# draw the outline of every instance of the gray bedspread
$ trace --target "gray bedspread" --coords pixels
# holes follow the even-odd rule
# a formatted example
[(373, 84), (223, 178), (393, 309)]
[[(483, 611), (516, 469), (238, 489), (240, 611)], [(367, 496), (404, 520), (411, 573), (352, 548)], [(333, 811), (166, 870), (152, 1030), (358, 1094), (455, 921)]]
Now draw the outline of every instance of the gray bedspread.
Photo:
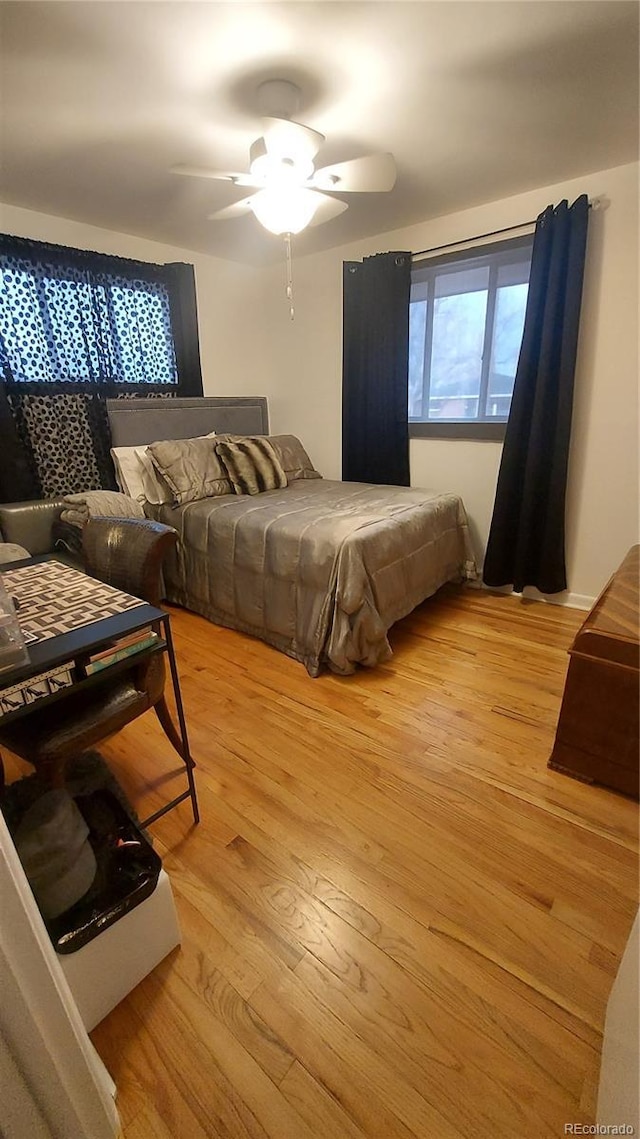
[(372, 666), (389, 658), (391, 651), (386, 634), (391, 625), (444, 584), (474, 576), (475, 569), (464, 508), (459, 496), (418, 489), (319, 480), (298, 480), (286, 488), (256, 495), (209, 498), (174, 508), (167, 505), (155, 508), (155, 517), (177, 528), (181, 540), (165, 566), (167, 598), (222, 625), (256, 635), (304, 664), (313, 677), (326, 665), (337, 674), (350, 675), (358, 664)]

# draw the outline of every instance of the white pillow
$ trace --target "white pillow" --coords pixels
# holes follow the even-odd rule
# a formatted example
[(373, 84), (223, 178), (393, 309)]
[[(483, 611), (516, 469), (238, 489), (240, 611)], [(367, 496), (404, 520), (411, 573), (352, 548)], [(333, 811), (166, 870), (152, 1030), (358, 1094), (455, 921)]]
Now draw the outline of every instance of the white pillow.
[(146, 452), (146, 445), (138, 447), (120, 447), (111, 449), (118, 484), (122, 492), (140, 503), (147, 502), (156, 505), (172, 501), (172, 492), (155, 469)]

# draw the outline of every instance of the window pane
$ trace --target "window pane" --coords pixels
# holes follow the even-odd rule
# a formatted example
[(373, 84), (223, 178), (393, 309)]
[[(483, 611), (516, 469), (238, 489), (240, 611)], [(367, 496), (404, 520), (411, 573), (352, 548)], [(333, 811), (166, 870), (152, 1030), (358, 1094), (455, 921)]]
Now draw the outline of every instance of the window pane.
[[(48, 328), (47, 347), (52, 369), (51, 379), (83, 382), (97, 379), (100, 373), (100, 364), (96, 329), (99, 324), (102, 305), (98, 306), (92, 302), (92, 291), (88, 283), (54, 278), (36, 276), (34, 280), (40, 297), (40, 318)], [(80, 329), (85, 335), (77, 335)]]
[(447, 420), (468, 422), (504, 420), (508, 417), (524, 322), (533, 238), (511, 239), (433, 258), (412, 266), (411, 289), (409, 363), (409, 416), (412, 421)]
[(410, 303), (409, 312), (409, 417), (420, 418), (423, 412), (423, 379), (427, 305), (426, 300)]
[(484, 290), (437, 297), (434, 303), (433, 336), (431, 356), (431, 379), (428, 418), (449, 418), (464, 419), (477, 418), (488, 291)]
[(481, 291), (487, 288), (489, 276), (489, 269), (487, 265), (481, 265), (462, 269), (442, 271), (438, 272), (435, 281), (435, 298), (453, 296), (458, 294)]
[(496, 296), (496, 306), (488, 388), (487, 409), (487, 416), (508, 416), (517, 364), (522, 338), (528, 288), (528, 284), (513, 284), (498, 288)]
[[(14, 378), (18, 380), (27, 379), (51, 379), (51, 370), (44, 327), (40, 318), (35, 282), (28, 273), (6, 269), (2, 274), (0, 296), (0, 332)], [(23, 311), (30, 314), (30, 319), (20, 320), (17, 315)]]
[(135, 287), (113, 285), (110, 290), (111, 316), (119, 357), (119, 365), (116, 379), (131, 382), (175, 383), (177, 378), (174, 352), (170, 329), (168, 305), (164, 297)]
[(528, 285), (530, 270), (531, 259), (530, 255), (526, 258), (508, 262), (498, 266), (498, 271), (497, 284), (499, 288), (504, 286), (521, 284)]

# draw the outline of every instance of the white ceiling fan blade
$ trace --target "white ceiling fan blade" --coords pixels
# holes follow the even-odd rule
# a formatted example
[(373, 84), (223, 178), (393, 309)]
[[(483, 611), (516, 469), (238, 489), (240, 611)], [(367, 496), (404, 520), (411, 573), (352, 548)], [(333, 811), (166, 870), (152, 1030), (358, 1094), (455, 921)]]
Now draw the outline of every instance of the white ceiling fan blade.
[(324, 167), (316, 171), (310, 184), (321, 190), (334, 190), (338, 192), (386, 192), (392, 189), (396, 180), (396, 166), (393, 156), (387, 152), (362, 157)]
[(208, 220), (230, 220), (247, 214), (252, 212), (251, 202), (254, 195), (250, 196), (208, 215)]
[(268, 153), (285, 157), (313, 159), (325, 140), (325, 136), (311, 128), (290, 120), (270, 117), (262, 119), (262, 128), (265, 145)]
[(348, 204), (337, 199), (328, 196), (318, 191), (314, 191), (314, 197), (319, 198), (320, 202), (309, 225), (316, 226), (324, 223), (338, 216), (348, 208)]
[(170, 172), (181, 175), (200, 177), (218, 180), (224, 180), (243, 187), (259, 188), (263, 184), (261, 180), (257, 179), (248, 173), (244, 173), (228, 171), (221, 171), (206, 167), (186, 165), (177, 165), (170, 168)]

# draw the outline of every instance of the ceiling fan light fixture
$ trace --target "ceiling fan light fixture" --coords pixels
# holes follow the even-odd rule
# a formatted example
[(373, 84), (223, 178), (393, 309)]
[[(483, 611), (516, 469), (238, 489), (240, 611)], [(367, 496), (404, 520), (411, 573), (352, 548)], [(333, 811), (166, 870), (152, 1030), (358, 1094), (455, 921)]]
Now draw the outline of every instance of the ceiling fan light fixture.
[(275, 235), (300, 233), (311, 221), (322, 199), (312, 191), (296, 186), (280, 186), (276, 188), (268, 188), (261, 190), (250, 198), (250, 207), (261, 225)]
[(339, 176), (324, 170), (320, 170), (315, 173), (313, 180), (313, 185), (322, 190), (329, 190), (338, 189), (340, 180)]
[(266, 147), (265, 140), (262, 138), (255, 141), (250, 148), (250, 171), (254, 176), (263, 180), (267, 185), (278, 184), (301, 184), (313, 175), (314, 167), (313, 162), (306, 154), (292, 152), (288, 153), (274, 152)]

